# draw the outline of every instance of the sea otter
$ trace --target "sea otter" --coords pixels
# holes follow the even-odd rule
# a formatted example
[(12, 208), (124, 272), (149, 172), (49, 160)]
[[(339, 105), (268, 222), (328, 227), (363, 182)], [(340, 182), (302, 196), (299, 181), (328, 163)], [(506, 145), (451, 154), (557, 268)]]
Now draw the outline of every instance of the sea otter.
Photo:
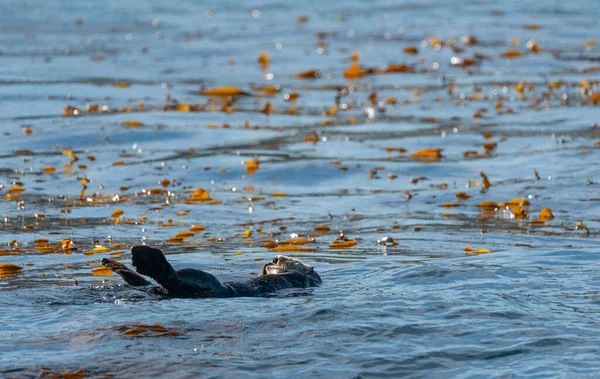
[[(102, 259), (102, 264), (122, 277), (129, 285), (137, 287), (151, 293), (170, 297), (207, 298), (250, 296), (257, 296), (289, 288), (306, 288), (320, 285), (322, 282), (320, 277), (312, 267), (294, 258), (278, 255), (271, 262), (264, 265), (258, 277), (242, 282), (228, 282), (222, 283), (212, 275), (197, 269), (187, 268), (176, 271), (169, 263), (161, 250), (143, 245), (131, 247), (132, 263), (137, 272), (135, 272), (120, 262), (105, 258)], [(148, 276), (157, 282), (159, 286), (155, 286), (141, 275)]]

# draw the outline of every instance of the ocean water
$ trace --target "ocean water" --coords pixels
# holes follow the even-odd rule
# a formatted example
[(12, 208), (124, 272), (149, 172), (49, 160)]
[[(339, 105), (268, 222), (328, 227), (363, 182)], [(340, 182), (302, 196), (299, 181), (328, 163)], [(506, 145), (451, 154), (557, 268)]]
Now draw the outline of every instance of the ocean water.
[[(598, 377), (600, 326), (600, 145), (598, 8), (588, 1), (419, 1), (273, 2), (119, 1), (6, 1), (0, 7), (0, 265), (0, 378), (85, 377), (97, 378), (298, 377), (362, 378), (367, 377)], [(209, 271), (223, 281), (248, 280), (278, 252), (267, 247), (299, 236), (309, 243), (284, 252), (314, 266), (324, 283), (315, 289), (286, 291), (259, 298), (207, 299), (162, 299), (127, 287), (119, 277), (96, 272), (104, 256), (129, 263), (129, 247), (142, 243), (161, 248), (176, 268), (192, 267)], [(341, 233), (353, 246), (332, 246)], [(300, 78), (308, 70), (317, 70), (319, 78)], [(138, 333), (133, 329), (142, 325), (161, 326)], [(226, 96), (212, 96), (209, 90), (219, 87)], [(551, 209), (553, 219), (540, 214), (543, 208)]]

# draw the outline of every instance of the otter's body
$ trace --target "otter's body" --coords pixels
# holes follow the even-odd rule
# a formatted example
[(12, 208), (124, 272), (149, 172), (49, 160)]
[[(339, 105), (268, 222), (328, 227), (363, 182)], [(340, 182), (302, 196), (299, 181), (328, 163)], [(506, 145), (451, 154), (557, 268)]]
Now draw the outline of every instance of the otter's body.
[[(290, 288), (305, 288), (321, 285), (321, 279), (311, 266), (305, 264), (296, 259), (280, 255), (275, 257), (272, 262), (264, 265), (259, 276), (244, 282), (228, 282), (222, 283), (212, 275), (201, 270), (188, 268), (175, 271), (160, 250), (145, 246), (135, 246), (131, 249), (132, 257), (132, 263), (136, 268), (137, 273), (118, 262), (104, 258), (102, 263), (123, 278), (128, 284), (152, 293), (174, 297), (192, 297), (201, 298), (251, 296), (257, 296)], [(153, 287), (142, 275), (150, 277), (158, 283), (159, 287)]]

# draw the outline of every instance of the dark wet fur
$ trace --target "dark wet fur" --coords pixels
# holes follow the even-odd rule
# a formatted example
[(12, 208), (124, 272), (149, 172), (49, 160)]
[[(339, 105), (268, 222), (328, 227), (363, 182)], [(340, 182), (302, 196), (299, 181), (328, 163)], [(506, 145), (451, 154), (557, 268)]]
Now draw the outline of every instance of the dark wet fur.
[(140, 275), (144, 275), (154, 279), (160, 287), (151, 287), (145, 291), (175, 297), (197, 297), (201, 298), (218, 297), (257, 296), (275, 292), (283, 289), (312, 287), (321, 284), (321, 280), (317, 273), (309, 267), (309, 273), (280, 269), (266, 271), (267, 264), (261, 271), (261, 276), (249, 280), (245, 282), (230, 282), (222, 283), (212, 275), (200, 270), (188, 268), (175, 271), (160, 250), (146, 246), (136, 246), (131, 249), (133, 265), (136, 269), (137, 273), (120, 263), (106, 258), (102, 260), (103, 264), (122, 277), (130, 286), (147, 286), (151, 283)]

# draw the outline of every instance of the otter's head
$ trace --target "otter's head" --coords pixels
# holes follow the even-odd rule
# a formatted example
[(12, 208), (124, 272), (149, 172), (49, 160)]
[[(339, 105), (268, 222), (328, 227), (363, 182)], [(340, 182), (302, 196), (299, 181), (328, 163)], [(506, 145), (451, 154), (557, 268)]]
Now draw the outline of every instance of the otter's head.
[(293, 271), (300, 273), (307, 276), (310, 279), (316, 284), (321, 284), (321, 277), (315, 272), (313, 267), (304, 263), (297, 259), (282, 255), (278, 255), (273, 258), (272, 262), (263, 266), (260, 275), (273, 274), (275, 275)]

